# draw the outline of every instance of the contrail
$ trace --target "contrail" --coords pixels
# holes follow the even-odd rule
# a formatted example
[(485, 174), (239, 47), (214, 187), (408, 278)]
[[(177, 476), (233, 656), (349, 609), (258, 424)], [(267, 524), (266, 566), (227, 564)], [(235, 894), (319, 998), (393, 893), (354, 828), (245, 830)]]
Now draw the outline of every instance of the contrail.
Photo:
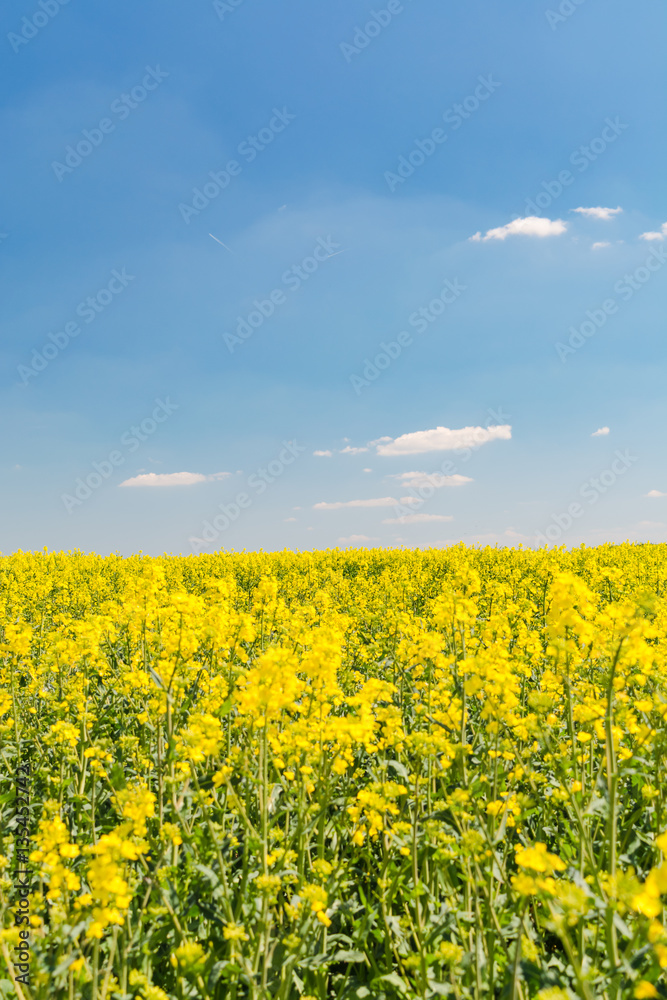
[(210, 232), (209, 235), (210, 236), (231, 253), (233, 253), (232, 252), (229, 247), (212, 234)]

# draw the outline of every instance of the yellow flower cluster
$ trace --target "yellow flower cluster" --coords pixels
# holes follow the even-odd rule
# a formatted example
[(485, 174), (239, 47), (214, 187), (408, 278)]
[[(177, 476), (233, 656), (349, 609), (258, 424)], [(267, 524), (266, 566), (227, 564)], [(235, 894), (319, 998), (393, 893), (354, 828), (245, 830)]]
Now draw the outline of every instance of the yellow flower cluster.
[(30, 864), (31, 998), (235, 998), (415, 997), (616, 1000), (667, 995), (667, 773), (667, 547), (628, 545), (546, 551), (451, 548), (443, 550), (216, 554), (185, 559), (26, 552), (0, 560), (0, 748), (8, 775), (21, 761), (30, 763), (30, 852), (17, 847), (12, 785), (0, 793), (1, 980), (12, 979), (12, 950), (19, 941), (12, 873)]

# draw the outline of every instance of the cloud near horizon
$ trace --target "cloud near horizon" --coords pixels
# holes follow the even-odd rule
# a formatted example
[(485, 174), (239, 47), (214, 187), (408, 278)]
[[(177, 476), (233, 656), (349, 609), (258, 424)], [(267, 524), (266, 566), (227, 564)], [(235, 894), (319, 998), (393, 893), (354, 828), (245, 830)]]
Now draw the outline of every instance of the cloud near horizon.
[(363, 535), (353, 534), (353, 535), (338, 538), (337, 544), (347, 546), (352, 546), (361, 545), (368, 542), (379, 541), (378, 537), (371, 537)]
[(404, 434), (395, 439), (377, 445), (377, 454), (384, 456), (411, 455), (435, 451), (455, 450), (476, 447), (494, 440), (511, 440), (511, 425), (495, 425), (487, 428), (470, 426), (459, 429), (452, 429), (444, 427)]
[(471, 241), (505, 240), (508, 236), (519, 235), (542, 238), (561, 234), (567, 230), (567, 223), (560, 219), (552, 220), (537, 216), (528, 216), (528, 217), (516, 219), (501, 227), (497, 227), (489, 230), (483, 236), (479, 231), (468, 239)]
[(411, 488), (420, 488), (426, 486), (430, 486), (435, 488), (450, 487), (458, 487), (470, 482), (474, 482), (472, 478), (457, 474), (446, 476), (439, 473), (430, 474), (423, 472), (413, 471), (390, 475), (390, 478), (399, 480), (403, 487)]
[(452, 515), (437, 515), (433, 514), (415, 513), (394, 518), (384, 519), (382, 523), (387, 524), (410, 524), (419, 523), (446, 522), (454, 520)]
[(383, 498), (365, 499), (360, 499), (343, 502), (320, 502), (313, 505), (313, 509), (318, 510), (335, 510), (347, 508), (368, 508), (394, 506), (399, 503), (395, 498), (389, 497)]
[(667, 222), (662, 224), (660, 231), (650, 231), (642, 233), (639, 238), (647, 241), (658, 240), (664, 240), (667, 235)]
[(154, 487), (185, 486), (212, 481), (217, 481), (229, 477), (231, 473), (223, 472), (207, 475), (198, 473), (184, 472), (162, 474), (150, 473), (137, 475), (120, 483), (118, 487), (141, 487), (145, 486)]
[(614, 209), (606, 207), (601, 207), (580, 207), (570, 210), (584, 216), (608, 221), (618, 214), (622, 212), (623, 210), (620, 206)]
[[(337, 450), (336, 454), (347, 455), (357, 455), (368, 451), (368, 447), (356, 447), (348, 445), (346, 447)], [(313, 452), (313, 456), (324, 457), (332, 457), (334, 453), (332, 450), (326, 449), (318, 449)]]

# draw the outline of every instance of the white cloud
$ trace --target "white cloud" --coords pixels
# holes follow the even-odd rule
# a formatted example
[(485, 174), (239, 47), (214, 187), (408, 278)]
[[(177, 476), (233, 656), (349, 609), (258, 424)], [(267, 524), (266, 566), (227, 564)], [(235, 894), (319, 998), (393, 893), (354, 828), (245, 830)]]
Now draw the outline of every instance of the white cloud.
[(418, 497), (412, 496), (400, 497), (400, 502), (403, 504), (417, 504), (421, 505), (424, 501)]
[(423, 514), (411, 514), (383, 520), (383, 524), (407, 524), (437, 522), (445, 522), (454, 520), (452, 515)]
[(321, 502), (313, 505), (313, 509), (320, 510), (336, 510), (346, 508), (367, 508), (392, 506), (397, 505), (398, 501), (394, 498), (388, 497), (362, 500), (364, 499), (353, 500), (345, 502)]
[(544, 237), (562, 234), (567, 228), (567, 223), (560, 219), (552, 220), (536, 216), (531, 216), (523, 218), (516, 219), (504, 226), (488, 230), (483, 237), (480, 231), (468, 239), (474, 241), (505, 240), (508, 236), (517, 235), (523, 235), (543, 238)]
[(592, 249), (594, 250), (598, 249), (605, 248), (611, 245), (611, 243), (607, 241), (599, 241), (592, 244)]
[(667, 496), (667, 493), (659, 491), (654, 489), (650, 491), (644, 496), (652, 498), (658, 498)]
[(591, 436), (596, 437), (607, 436), (610, 432), (610, 428), (607, 426), (603, 426), (591, 434)]
[(610, 220), (616, 215), (622, 212), (622, 208), (618, 207), (614, 209), (606, 207), (579, 207), (571, 210), (585, 216), (602, 220)]
[(141, 487), (145, 486), (154, 487), (185, 486), (211, 481), (218, 481), (231, 475), (231, 473), (224, 472), (208, 475), (187, 472), (163, 473), (162, 474), (150, 473), (135, 476), (120, 483), (119, 487)]
[(423, 472), (413, 471), (392, 475), (390, 478), (398, 479), (403, 487), (419, 488), (429, 486), (436, 488), (461, 486), (473, 481), (472, 478), (457, 474), (446, 476), (439, 473), (435, 473), (431, 474)]
[(356, 535), (355, 534), (345, 537), (341, 537), (337, 540), (337, 544), (347, 546), (353, 546), (360, 545), (367, 542), (377, 541), (377, 538), (363, 535)]
[(640, 234), (639, 238), (647, 241), (658, 240), (664, 240), (667, 235), (667, 222), (663, 223), (659, 232), (655, 231), (650, 231)]
[(365, 473), (371, 473), (373, 470), (370, 468), (364, 468), (362, 471)]
[(377, 453), (384, 456), (410, 455), (434, 451), (454, 450), (479, 446), (493, 440), (511, 440), (511, 425), (496, 425), (487, 428), (479, 427), (467, 427), (459, 429), (451, 429), (444, 427), (404, 434), (393, 440), (389, 439), (388, 443), (378, 444)]
[[(357, 455), (368, 451), (368, 447), (357, 447), (348, 445), (337, 452), (340, 454)], [(320, 457), (331, 457), (335, 453), (330, 450), (314, 450), (313, 455)]]
[(287, 523), (292, 522), (297, 522), (297, 518), (293, 517), (288, 517), (283, 520)]

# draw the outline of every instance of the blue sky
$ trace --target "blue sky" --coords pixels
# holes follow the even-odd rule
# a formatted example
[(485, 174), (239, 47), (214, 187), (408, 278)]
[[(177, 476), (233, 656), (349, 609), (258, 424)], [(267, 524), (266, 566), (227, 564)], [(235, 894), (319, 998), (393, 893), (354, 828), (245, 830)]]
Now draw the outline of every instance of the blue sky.
[(153, 553), (371, 545), (594, 543), (630, 539), (667, 541), (667, 502), (664, 316), (667, 251), (665, 155), (665, 4), (654, 0), (632, 9), (617, 0), (549, 3), (412, 0), (271, 3), (267, 0), (118, 3), (33, 1), (6, 5), (2, 12), (3, 136), (0, 268), (3, 309), (0, 470), (3, 502), (0, 552), (40, 548)]

